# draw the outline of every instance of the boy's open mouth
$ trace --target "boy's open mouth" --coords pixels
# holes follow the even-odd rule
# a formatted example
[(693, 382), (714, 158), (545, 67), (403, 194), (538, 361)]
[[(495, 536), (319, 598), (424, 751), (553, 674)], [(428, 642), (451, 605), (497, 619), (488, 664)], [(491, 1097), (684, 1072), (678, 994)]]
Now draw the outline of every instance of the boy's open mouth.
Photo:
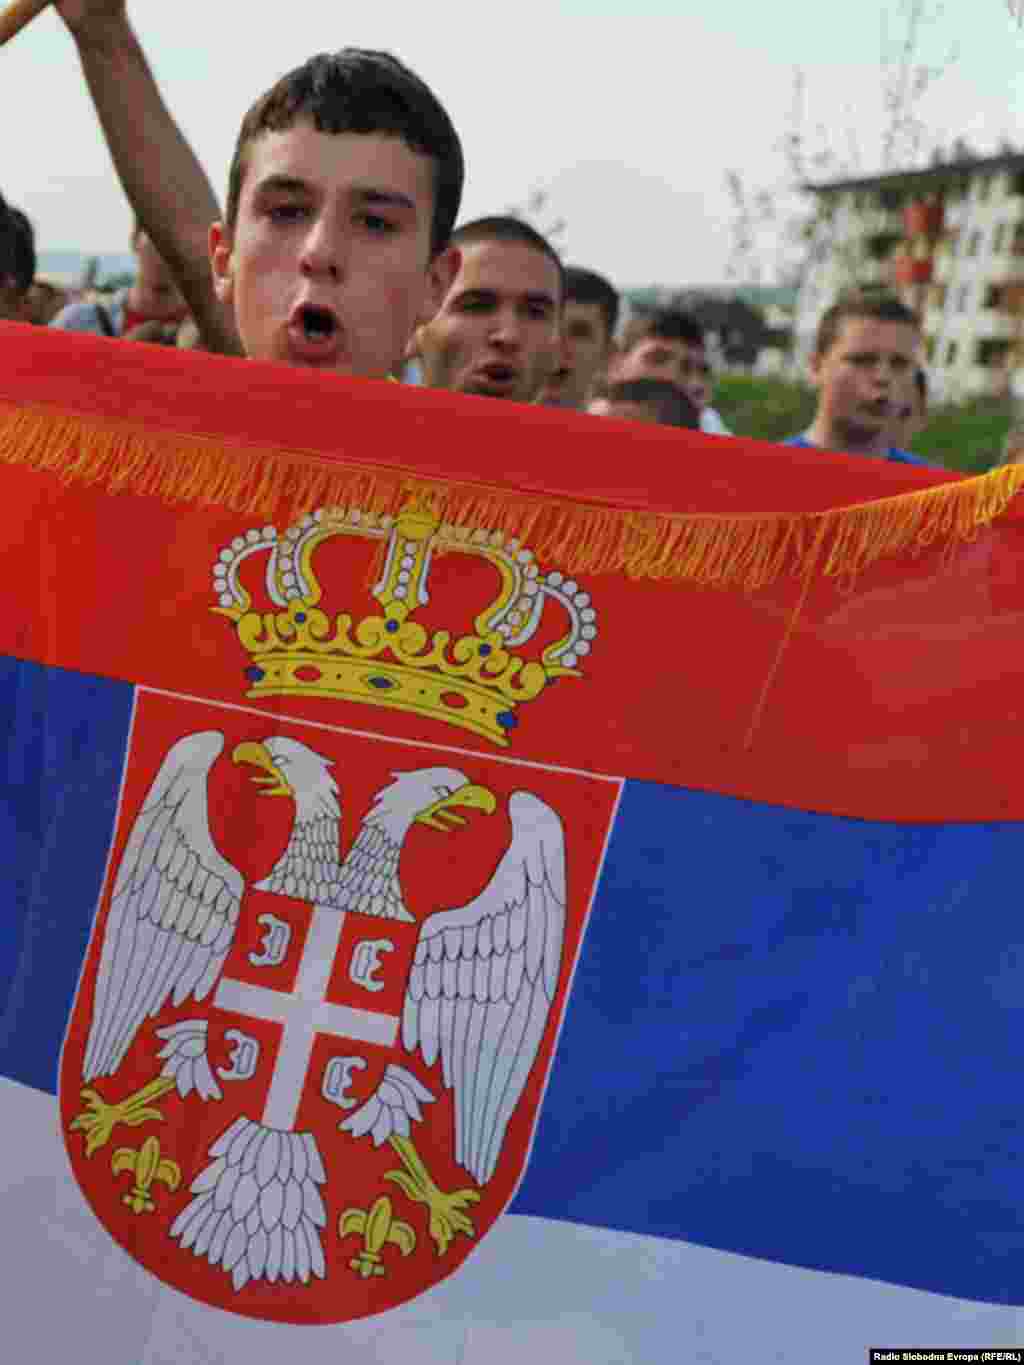
[(295, 319), (305, 338), (310, 341), (326, 341), (332, 339), (338, 331), (338, 320), (330, 309), (320, 305), (304, 304), (299, 308)]

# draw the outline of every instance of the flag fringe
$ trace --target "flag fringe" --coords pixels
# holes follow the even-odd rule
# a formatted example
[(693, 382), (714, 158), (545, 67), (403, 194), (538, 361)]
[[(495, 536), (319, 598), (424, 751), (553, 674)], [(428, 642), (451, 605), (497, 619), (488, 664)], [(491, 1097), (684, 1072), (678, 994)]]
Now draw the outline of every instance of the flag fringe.
[(64, 481), (99, 486), (113, 493), (136, 493), (170, 502), (223, 508), (269, 521), (281, 515), (294, 519), (319, 506), (359, 508), (376, 516), (395, 515), (413, 496), (446, 524), (469, 525), (519, 539), (543, 562), (571, 574), (620, 573), (630, 577), (756, 590), (789, 575), (805, 580), (820, 575), (849, 581), (878, 561), (938, 547), (950, 554), (999, 518), (1024, 483), (1024, 465), (1001, 466), (981, 476), (819, 513), (723, 515), (646, 513), (465, 482), (449, 484), (420, 479), (415, 473), (293, 451), (232, 447), (213, 437), (148, 430), (128, 423), (44, 409), (0, 404), (0, 462), (53, 473)]

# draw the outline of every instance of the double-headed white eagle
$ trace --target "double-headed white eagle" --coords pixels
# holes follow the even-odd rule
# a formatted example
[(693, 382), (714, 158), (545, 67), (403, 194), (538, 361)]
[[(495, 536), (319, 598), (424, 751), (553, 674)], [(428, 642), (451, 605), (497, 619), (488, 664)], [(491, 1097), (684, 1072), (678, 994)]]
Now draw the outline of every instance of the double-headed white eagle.
[[(422, 922), (402, 1012), (402, 1046), (432, 1067), (440, 1058), (444, 1085), (455, 1092), (454, 1158), (483, 1186), (494, 1174), (506, 1130), (538, 1052), (554, 999), (561, 967), (566, 905), (564, 831), (557, 813), (530, 792), (515, 792), (509, 799), (512, 838), (488, 885), (467, 906), (433, 912)], [(209, 829), (208, 778), (225, 742), (217, 731), (184, 736), (170, 748), (129, 835), (119, 867), (106, 924), (83, 1072), (86, 1082), (116, 1072), (142, 1025), (167, 1005), (204, 1000), (215, 987), (237, 931), (245, 879), (216, 849)], [(233, 759), (260, 767), (265, 794), (294, 798), (296, 814), (288, 846), (272, 872), (256, 886), (340, 911), (410, 922), (398, 874), (403, 842), (415, 822), (446, 832), (464, 823), (457, 807), (494, 812), (495, 798), (456, 770), (440, 767), (401, 773), (378, 794), (345, 858), (339, 858), (340, 801), (331, 761), (295, 739), (279, 736), (237, 746)], [(324, 1167), (313, 1134), (284, 1132), (242, 1117), (210, 1148), (213, 1161), (191, 1186), (194, 1197), (171, 1227), (171, 1236), (232, 1274), (236, 1290), (251, 1279), (306, 1281), (325, 1272), (322, 1245)], [(340, 1126), (355, 1137), (369, 1136), (375, 1144), (407, 1136), (433, 1095), (406, 1067), (391, 1064), (373, 1095)], [(161, 1030), (165, 1075), (174, 1077), (179, 1093), (221, 1098), (205, 1054), (205, 1020)]]

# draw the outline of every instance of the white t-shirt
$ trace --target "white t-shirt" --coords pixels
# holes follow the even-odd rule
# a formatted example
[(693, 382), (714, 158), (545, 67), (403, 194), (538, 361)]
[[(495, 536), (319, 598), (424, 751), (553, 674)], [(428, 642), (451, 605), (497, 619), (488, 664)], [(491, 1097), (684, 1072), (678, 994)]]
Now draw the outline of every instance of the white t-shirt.
[(714, 408), (707, 406), (700, 413), (700, 430), (710, 434), (729, 435), (733, 434), (725, 425), (719, 413)]

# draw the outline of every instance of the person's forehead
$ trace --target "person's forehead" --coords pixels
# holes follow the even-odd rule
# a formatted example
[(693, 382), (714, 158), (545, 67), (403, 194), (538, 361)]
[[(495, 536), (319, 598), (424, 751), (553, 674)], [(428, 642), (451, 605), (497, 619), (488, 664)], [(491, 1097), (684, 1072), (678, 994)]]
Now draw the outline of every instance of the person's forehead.
[(372, 189), (403, 196), (426, 210), (433, 201), (434, 164), (430, 158), (412, 150), (400, 137), (376, 133), (322, 133), (309, 122), (301, 121), (286, 130), (264, 132), (247, 147), (245, 188), (250, 195), (271, 178), (301, 180), (325, 195), (336, 195), (362, 189)]
[(563, 308), (563, 318), (567, 325), (576, 322), (587, 322), (603, 332), (605, 326), (604, 314), (600, 304), (592, 301), (583, 301), (572, 299), (566, 299)]
[(546, 254), (521, 242), (481, 241), (460, 246), (460, 267), (452, 290), (456, 293), (478, 290), (505, 296), (546, 295), (557, 303), (560, 289), (559, 273), (556, 265)]
[(859, 350), (880, 351), (912, 355), (917, 349), (920, 339), (918, 330), (911, 324), (902, 321), (848, 317), (842, 320), (835, 343), (845, 350)]

